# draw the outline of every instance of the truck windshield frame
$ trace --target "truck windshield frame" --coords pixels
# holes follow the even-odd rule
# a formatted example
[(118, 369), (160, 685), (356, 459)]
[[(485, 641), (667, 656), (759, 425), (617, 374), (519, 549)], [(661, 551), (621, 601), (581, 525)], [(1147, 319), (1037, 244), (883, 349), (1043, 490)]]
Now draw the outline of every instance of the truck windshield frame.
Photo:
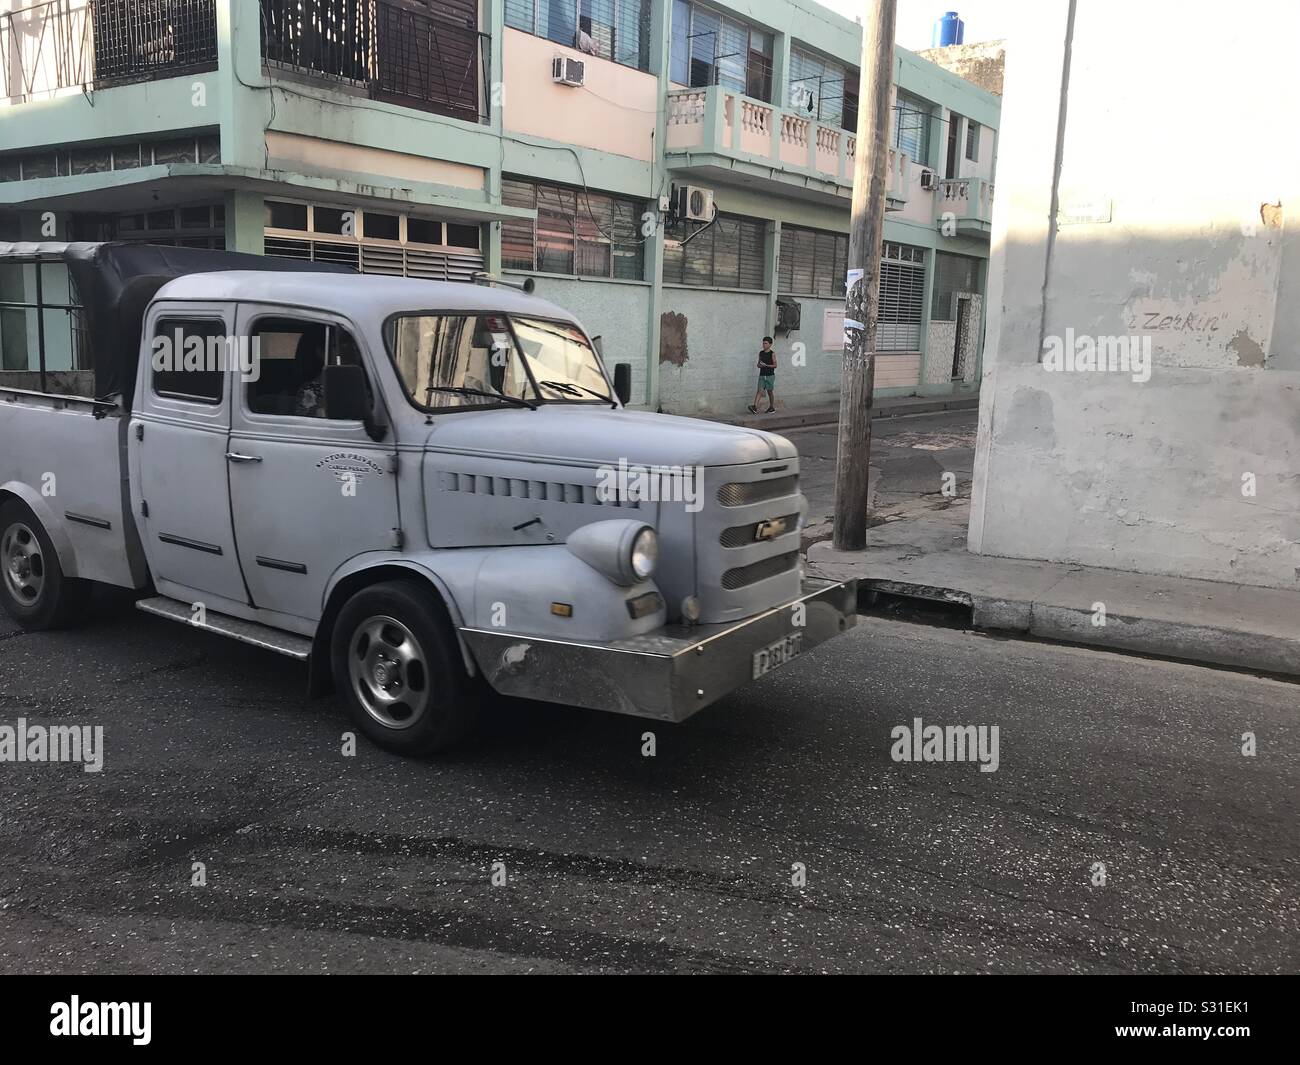
[[(527, 405), (553, 404), (616, 405), (613, 389), (599, 354), (579, 326), (567, 320), (528, 315), (520, 315), (474, 310), (418, 310), (396, 312), (384, 320), (382, 328), (384, 347), (408, 402), (422, 413), (436, 414)], [(399, 329), (403, 321), (412, 319), (460, 319), (476, 322), (475, 336), (491, 321), (505, 326), (491, 335), (509, 340), (511, 361), (524, 373), (518, 393), (502, 393), (499, 387), (481, 378), (476, 383), (463, 373), (459, 379), (440, 380), (426, 391), (425, 381), (410, 381), (399, 357)], [(563, 330), (570, 345), (561, 355), (559, 367), (544, 357), (556, 354), (538, 349), (538, 335), (551, 329)], [(417, 377), (430, 370), (427, 354), (417, 354)], [(502, 394), (499, 402), (472, 392), (487, 383), (487, 391)], [(428, 402), (434, 392), (444, 401), (436, 405)], [(576, 372), (569, 364), (574, 353), (579, 357)], [(458, 386), (469, 389), (468, 393), (456, 393)], [(523, 327), (527, 340), (521, 340), (519, 327)], [(509, 372), (510, 366), (502, 369), (503, 376)]]

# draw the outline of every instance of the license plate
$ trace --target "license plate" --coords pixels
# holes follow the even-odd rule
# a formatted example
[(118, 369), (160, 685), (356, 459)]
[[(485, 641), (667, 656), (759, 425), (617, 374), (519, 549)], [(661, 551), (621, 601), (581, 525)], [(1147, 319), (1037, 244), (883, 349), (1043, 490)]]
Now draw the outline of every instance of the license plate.
[(757, 678), (784, 664), (800, 654), (802, 650), (802, 633), (795, 633), (787, 636), (753, 653), (753, 678)]

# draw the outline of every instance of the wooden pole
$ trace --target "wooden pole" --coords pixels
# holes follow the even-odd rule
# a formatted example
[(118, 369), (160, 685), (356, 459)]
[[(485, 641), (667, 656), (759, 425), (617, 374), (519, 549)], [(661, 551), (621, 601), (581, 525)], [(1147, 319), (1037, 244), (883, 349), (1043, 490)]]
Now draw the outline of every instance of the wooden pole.
[(892, 76), (897, 0), (869, 0), (863, 25), (859, 105), (846, 300), (844, 356), (842, 370), (833, 543), (836, 550), (863, 550), (866, 540), (876, 332), (888, 162)]

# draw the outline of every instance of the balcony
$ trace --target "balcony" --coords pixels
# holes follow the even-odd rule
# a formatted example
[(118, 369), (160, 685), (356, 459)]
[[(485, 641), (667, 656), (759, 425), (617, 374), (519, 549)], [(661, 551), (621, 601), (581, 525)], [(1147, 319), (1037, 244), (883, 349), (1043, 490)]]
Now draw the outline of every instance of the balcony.
[(476, 0), (439, 0), (436, 6), (416, 0), (262, 0), (262, 54), (268, 68), (286, 71), (336, 90), (473, 122), (487, 122), (487, 92), (490, 36), (479, 32)]
[(935, 195), (935, 210), (936, 222), (942, 227), (952, 225), (954, 229), (945, 231), (945, 235), (977, 236), (987, 239), (991, 231), (991, 218), (994, 184), (983, 178), (971, 177), (941, 180)]
[(131, 82), (163, 79), (215, 69), (218, 57), (214, 0), (54, 0), (0, 14), (0, 102), (21, 103), (75, 89), (85, 92)]
[[(720, 177), (743, 185), (772, 180), (786, 186), (782, 191), (789, 194), (793, 185), (807, 197), (842, 204), (851, 197), (856, 161), (856, 136), (850, 132), (742, 95), (719, 85), (705, 88), (671, 90), (668, 95), (666, 152), (670, 167), (700, 174), (701, 178)], [(894, 212), (906, 206), (912, 163), (907, 153), (889, 148), (885, 208)]]

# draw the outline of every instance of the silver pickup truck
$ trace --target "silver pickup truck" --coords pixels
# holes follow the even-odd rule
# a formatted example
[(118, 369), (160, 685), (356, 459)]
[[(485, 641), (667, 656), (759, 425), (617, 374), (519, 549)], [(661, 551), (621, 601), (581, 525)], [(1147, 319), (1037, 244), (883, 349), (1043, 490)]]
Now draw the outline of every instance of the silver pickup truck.
[(357, 727), (376, 743), (404, 754), (443, 749), (471, 726), (486, 691), (677, 722), (855, 623), (855, 586), (803, 579), (799, 551), (803, 514), (797, 451), (773, 433), (626, 409), (630, 376), (622, 364), (610, 380), (595, 344), (572, 315), (549, 302), (503, 287), (352, 274), (234, 253), (106, 244), (0, 244), (0, 310), (6, 350), (36, 349), (27, 374), (0, 373), (0, 603), (23, 628), (40, 629), (78, 621), (93, 581), (142, 591), (138, 608), (306, 661), (310, 694), (341, 691)]

